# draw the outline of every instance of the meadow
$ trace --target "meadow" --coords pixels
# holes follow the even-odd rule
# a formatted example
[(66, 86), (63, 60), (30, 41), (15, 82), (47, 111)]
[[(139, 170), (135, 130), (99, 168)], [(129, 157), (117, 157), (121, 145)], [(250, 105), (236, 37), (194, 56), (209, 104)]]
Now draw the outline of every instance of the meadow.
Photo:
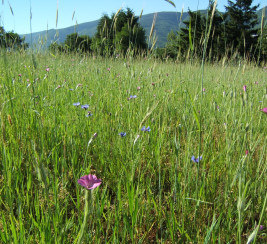
[[(247, 243), (266, 243), (266, 179), (266, 127), (267, 115), (260, 110), (266, 106), (266, 87), (267, 69), (242, 61), (234, 63), (228, 61), (202, 65), (198, 62), (185, 62), (161, 61), (148, 57), (130, 58), (105, 58), (74, 54), (59, 54), (20, 52), (0, 52), (0, 117), (1, 123), (0, 148), (0, 243)], [(76, 182), (89, 173), (102, 180), (102, 184), (92, 190), (87, 190)], [(85, 212), (89, 216), (83, 225)]]

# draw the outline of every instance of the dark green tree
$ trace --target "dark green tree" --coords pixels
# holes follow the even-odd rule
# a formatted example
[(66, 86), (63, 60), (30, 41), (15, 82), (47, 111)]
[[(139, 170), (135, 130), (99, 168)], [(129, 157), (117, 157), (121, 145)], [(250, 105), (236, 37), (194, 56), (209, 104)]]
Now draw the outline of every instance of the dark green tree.
[(188, 57), (189, 54), (192, 57), (203, 57), (204, 48), (206, 48), (205, 54), (211, 61), (219, 59), (225, 55), (225, 23), (224, 16), (216, 9), (214, 5), (214, 1), (210, 1), (208, 12), (202, 15), (200, 11), (195, 12), (189, 11), (189, 19), (183, 22), (184, 26), (178, 33), (170, 32), (168, 36), (166, 46), (166, 50), (167, 54), (171, 57)]
[(50, 52), (54, 54), (58, 52), (64, 52), (64, 48), (62, 44), (58, 44), (57, 42), (54, 42), (50, 44), (48, 48)]
[(25, 40), (25, 38), (21, 38), (17, 33), (11, 32), (5, 32), (4, 28), (0, 26), (0, 47), (5, 48), (10, 48), (15, 50), (22, 49), (26, 49), (30, 46), (28, 44), (24, 42)]
[(179, 46), (180, 50), (183, 55), (188, 55), (190, 51), (192, 55), (200, 57), (202, 53), (205, 35), (206, 22), (205, 18), (202, 17), (200, 11), (194, 12), (189, 9), (188, 14), (189, 12), (189, 20), (187, 20), (183, 22), (185, 26), (186, 27), (181, 28), (178, 35), (179, 35), (179, 40), (178, 38)]
[(261, 49), (261, 59), (265, 61), (266, 63), (267, 57), (267, 26), (266, 24), (263, 28), (262, 33), (262, 39), (259, 39), (259, 42), (262, 42), (260, 43)]
[(226, 16), (227, 20), (226, 25), (226, 37), (227, 45), (231, 46), (234, 51), (238, 51), (243, 57), (251, 58), (252, 50), (256, 47), (257, 43), (257, 34), (258, 30), (254, 28), (258, 22), (257, 16), (256, 12), (259, 5), (252, 6), (253, 0), (238, 0), (232, 1), (228, 0), (228, 6), (225, 6), (226, 10)]
[(91, 39), (89, 36), (85, 35), (79, 36), (78, 33), (73, 33), (69, 35), (68, 34), (64, 42), (64, 46), (65, 50), (70, 51), (86, 52), (90, 52), (91, 51), (90, 47), (91, 43)]
[(214, 1), (210, 1), (207, 19), (207, 21), (205, 16), (202, 21), (206, 21), (206, 26), (207, 24), (206, 33), (207, 43), (206, 52), (206, 56), (208, 56), (210, 60), (221, 59), (221, 57), (225, 55), (225, 24), (224, 15), (217, 10), (217, 8), (216, 7), (214, 11)]
[(135, 16), (131, 9), (127, 8), (126, 10), (121, 10), (115, 14), (110, 17), (105, 14), (100, 20), (97, 27), (97, 32), (93, 40), (92, 46), (93, 50), (102, 55), (111, 55), (118, 52), (124, 54), (130, 49), (136, 53), (146, 48), (146, 42), (145, 31), (140, 25), (138, 21), (139, 18)]
[(176, 58), (179, 54), (180, 49), (179, 42), (179, 33), (175, 33), (173, 30), (168, 34), (167, 39), (167, 41), (165, 47), (166, 51), (166, 55), (172, 58)]
[(101, 55), (109, 55), (112, 53), (113, 49), (112, 45), (113, 41), (113, 35), (111, 25), (112, 27), (112, 19), (107, 15), (103, 15), (100, 19), (97, 27), (97, 31), (95, 35), (92, 40), (92, 50), (98, 54)]

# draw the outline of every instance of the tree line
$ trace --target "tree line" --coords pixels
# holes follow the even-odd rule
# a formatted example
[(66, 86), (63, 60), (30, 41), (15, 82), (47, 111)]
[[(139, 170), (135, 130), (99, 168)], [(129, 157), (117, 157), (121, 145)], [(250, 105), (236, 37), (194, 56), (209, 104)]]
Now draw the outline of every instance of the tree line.
[(124, 55), (131, 50), (133, 54), (141, 53), (145, 51), (147, 47), (145, 31), (143, 27), (138, 23), (139, 18), (135, 16), (133, 11), (128, 8), (125, 10), (120, 10), (116, 13), (112, 14), (111, 17), (107, 15), (102, 16), (98, 24), (96, 34), (91, 38), (85, 35), (80, 36), (76, 33), (73, 33), (67, 36), (63, 44), (54, 43), (49, 46), (50, 51), (60, 51), (67, 52), (72, 51), (89, 52), (93, 52), (98, 55), (110, 56), (114, 54), (122, 54)]
[[(183, 59), (196, 57), (201, 58), (204, 56), (212, 60), (218, 60), (224, 57), (231, 57), (235, 56), (250, 60), (266, 61), (267, 55), (267, 27), (264, 22), (264, 14), (261, 23), (258, 22), (257, 10), (260, 5), (253, 5), (253, 0), (238, 0), (232, 1), (228, 0), (228, 4), (225, 8), (225, 13), (219, 12), (214, 4), (214, 1), (210, 0), (208, 11), (204, 14), (199, 11), (188, 11), (189, 18), (183, 22), (183, 27), (177, 32), (171, 31), (168, 35), (166, 44), (164, 48), (157, 48), (152, 52), (156, 57), (163, 58)], [(94, 53), (94, 55), (110, 56), (119, 54), (124, 55), (128, 53), (132, 55), (143, 54), (147, 54), (152, 47), (148, 43), (145, 31), (139, 22), (139, 17), (135, 16), (133, 11), (128, 8), (125, 10), (120, 9), (117, 13), (113, 13), (111, 16), (103, 15), (98, 23), (96, 34), (92, 37), (75, 33), (68, 35), (63, 43), (52, 43), (49, 47), (50, 52), (73, 52)], [(6, 34), (1, 26), (0, 31), (0, 47), (28, 47), (17, 33), (10, 32)], [(152, 26), (150, 34), (154, 31)], [(260, 28), (255, 27), (260, 24)]]
[(30, 46), (28, 44), (24, 42), (25, 40), (25, 38), (21, 38), (19, 35), (19, 34), (12, 32), (6, 32), (3, 27), (0, 26), (0, 48), (17, 49), (26, 49)]
[(189, 20), (183, 22), (185, 27), (181, 28), (177, 33), (172, 32), (168, 34), (166, 46), (164, 50), (165, 54), (171, 57), (184, 57), (188, 56), (199, 57), (203, 57), (203, 51), (205, 51), (205, 55), (212, 60), (221, 58), (227, 56), (237, 56), (237, 55), (249, 60), (258, 59), (266, 59), (267, 51), (267, 25), (264, 26), (264, 18), (262, 18), (260, 29), (255, 28), (258, 23), (257, 8), (258, 10), (259, 5), (252, 6), (252, 0), (242, 0), (230, 1), (228, 0), (228, 6), (225, 6), (225, 13), (221, 13), (214, 7), (214, 1), (211, 1), (206, 15), (204, 15), (199, 11), (194, 12), (189, 10)]

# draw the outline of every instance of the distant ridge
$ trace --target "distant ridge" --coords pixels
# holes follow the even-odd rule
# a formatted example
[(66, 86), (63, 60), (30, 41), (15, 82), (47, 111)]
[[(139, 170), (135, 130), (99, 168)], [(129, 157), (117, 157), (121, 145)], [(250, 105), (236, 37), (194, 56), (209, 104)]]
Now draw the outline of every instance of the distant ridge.
[[(72, 33), (76, 32), (80, 35), (88, 35), (91, 37), (96, 33), (97, 27), (99, 20), (83, 23), (65, 28), (59, 29), (52, 29), (34, 33), (30, 34), (23, 34), (20, 36), (25, 37), (25, 41), (31, 45), (36, 48), (47, 47), (54, 42), (64, 42), (66, 36)], [(167, 37), (169, 32), (173, 30), (174, 32), (179, 30), (179, 27), (183, 27), (183, 22), (190, 17), (187, 11), (183, 13), (181, 23), (180, 22), (181, 12), (158, 12), (157, 15), (154, 33), (157, 37), (156, 47), (164, 47), (167, 41)], [(149, 35), (151, 26), (153, 21), (154, 13), (143, 15), (139, 21), (140, 21), (141, 26), (145, 29), (147, 37)], [(259, 22), (258, 29), (260, 26), (262, 12), (263, 8), (257, 11)], [(265, 25), (266, 23), (267, 12), (265, 7)], [(200, 10), (202, 14), (206, 14), (206, 10)], [(32, 36), (32, 45), (31, 44), (31, 34)]]

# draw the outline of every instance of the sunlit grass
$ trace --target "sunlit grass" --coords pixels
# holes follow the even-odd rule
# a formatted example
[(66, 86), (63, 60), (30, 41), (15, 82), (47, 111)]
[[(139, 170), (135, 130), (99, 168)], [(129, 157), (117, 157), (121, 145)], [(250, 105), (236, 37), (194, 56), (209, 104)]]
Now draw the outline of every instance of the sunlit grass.
[[(1, 120), (0, 186), (1, 202), (0, 234), (2, 243), (72, 243), (76, 240), (83, 221), (84, 191), (77, 181), (82, 175), (93, 174), (102, 179), (102, 185), (93, 191), (94, 198), (88, 224), (88, 229), (84, 234), (83, 243), (138, 243), (150, 243), (155, 242), (172, 243), (235, 242), (240, 238), (245, 241), (259, 222), (262, 213), (261, 224), (266, 223), (266, 199), (266, 115), (260, 111), (266, 104), (266, 72), (262, 69), (249, 64), (231, 65), (221, 64), (205, 65), (201, 114), (201, 159), (198, 164), (191, 160), (192, 155), (199, 156), (199, 129), (202, 70), (198, 63), (178, 64), (150, 59), (108, 59), (74, 55), (33, 54), (38, 67), (33, 66), (32, 56), (25, 53), (5, 53), (1, 52), (0, 84), (1, 90), (0, 102)], [(150, 127), (151, 131), (141, 131), (143, 126)], [(263, 240), (265, 235), (261, 232), (257, 240)], [(80, 108), (85, 104), (90, 105), (87, 110)], [(121, 137), (120, 132), (126, 132), (125, 136)], [(89, 141), (96, 132), (97, 137)], [(245, 84), (248, 91), (242, 90)], [(86, 118), (89, 110), (92, 115)]]

